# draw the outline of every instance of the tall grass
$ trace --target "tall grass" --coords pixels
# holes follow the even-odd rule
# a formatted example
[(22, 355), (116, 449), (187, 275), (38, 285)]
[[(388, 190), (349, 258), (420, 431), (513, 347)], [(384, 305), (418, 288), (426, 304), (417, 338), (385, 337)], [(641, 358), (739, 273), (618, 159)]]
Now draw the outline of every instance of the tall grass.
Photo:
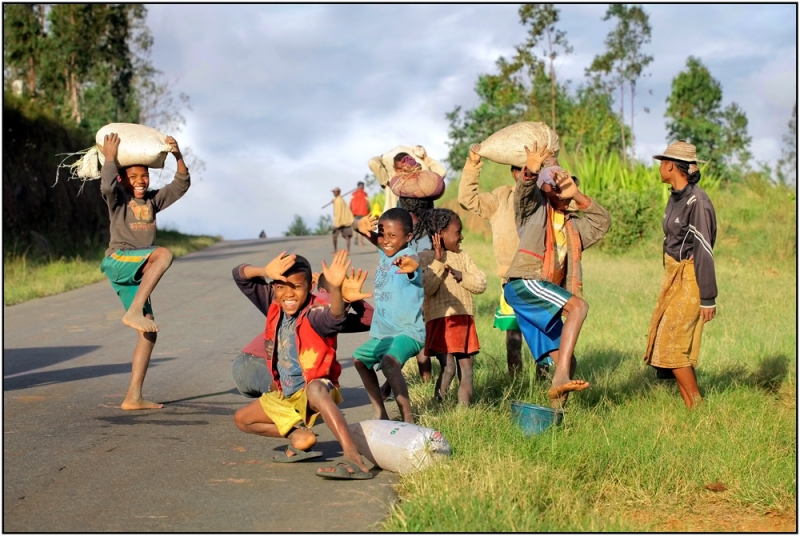
[[(659, 289), (662, 272), (660, 237), (654, 234), (624, 254), (612, 256), (597, 250), (587, 250), (584, 261), (585, 294), (591, 309), (577, 344), (578, 376), (591, 382), (591, 389), (572, 395), (563, 425), (526, 438), (509, 420), (511, 399), (546, 405), (546, 385), (535, 381), (529, 357), (524, 375), (512, 383), (506, 371), (504, 335), (490, 326), (500, 290), (490, 242), (471, 231), (462, 245), (488, 275), (488, 292), (476, 297), (476, 322), (482, 349), (476, 360), (474, 406), (468, 409), (455, 406), (454, 392), (442, 407), (432, 403), (433, 386), (419, 381), (415, 365), (406, 366), (411, 398), (420, 424), (440, 429), (453, 448), (453, 458), (426, 471), (401, 477), (397, 490), (401, 499), (382, 527), (389, 531), (670, 531), (677, 527), (688, 531), (796, 530), (796, 371), (796, 208), (790, 191), (736, 187), (709, 193), (717, 210), (719, 226), (715, 255), (719, 293), (717, 318), (705, 327), (697, 377), (705, 402), (694, 411), (686, 411), (674, 382), (655, 380), (653, 371), (641, 361), (649, 321)], [(482, 180), (504, 179), (485, 165)], [(720, 482), (727, 490), (714, 493), (705, 487)]]
[[(3, 300), (5, 305), (11, 305), (37, 298), (61, 293), (99, 281), (106, 278), (99, 268), (106, 246), (101, 246), (87, 249), (70, 256), (54, 256), (31, 254), (28, 250), (7, 252), (3, 260)], [(220, 237), (185, 235), (173, 230), (165, 229), (157, 232), (158, 245), (166, 247), (177, 257), (207, 247), (222, 238)]]

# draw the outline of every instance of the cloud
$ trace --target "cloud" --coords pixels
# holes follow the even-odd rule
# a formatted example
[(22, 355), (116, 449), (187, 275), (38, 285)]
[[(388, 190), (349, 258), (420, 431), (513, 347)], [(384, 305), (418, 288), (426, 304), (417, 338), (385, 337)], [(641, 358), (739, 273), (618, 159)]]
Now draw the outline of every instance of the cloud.
[[(149, 6), (148, 24), (154, 36), (153, 64), (178, 80), (175, 90), (189, 93), (192, 104), (185, 129), (175, 137), (207, 163), (202, 180), (196, 180), (186, 197), (159, 215), (159, 224), (176, 227), (185, 232), (221, 234), (227, 238), (254, 238), (263, 227), (271, 237), (282, 233), (297, 212), (313, 227), (334, 185), (347, 191), (368, 172), (367, 160), (402, 143), (423, 144), (437, 160), (446, 158), (448, 124), (444, 115), (458, 105), (468, 109), (478, 103), (473, 89), (478, 74), (494, 71), (498, 56), (511, 56), (514, 46), (524, 40), (525, 29), (519, 24), (516, 5), (462, 4), (327, 4), (315, 5), (199, 4), (158, 4)], [(795, 5), (646, 5), (653, 29), (651, 77), (641, 82), (636, 115), (637, 153), (646, 158), (664, 149), (666, 137), (663, 113), (672, 78), (684, 67), (687, 55), (698, 55), (722, 84), (726, 102), (737, 101), (748, 115), (754, 151), (761, 160), (776, 161), (797, 90)], [(605, 48), (603, 42), (613, 23), (601, 21), (607, 6), (595, 4), (560, 5), (560, 23), (576, 53), (556, 61), (558, 77), (581, 83), (586, 65)]]

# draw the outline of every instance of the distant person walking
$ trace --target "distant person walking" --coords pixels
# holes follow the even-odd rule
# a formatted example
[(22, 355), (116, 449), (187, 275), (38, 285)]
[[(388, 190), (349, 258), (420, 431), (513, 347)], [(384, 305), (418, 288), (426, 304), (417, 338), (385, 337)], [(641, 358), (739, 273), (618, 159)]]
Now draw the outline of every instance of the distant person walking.
[(332, 239), (333, 241), (334, 253), (338, 250), (337, 243), (337, 239), (340, 234), (343, 236), (346, 242), (346, 249), (349, 254), (350, 248), (350, 243), (353, 232), (351, 227), (354, 221), (354, 216), (347, 204), (341, 196), (341, 189), (337, 187), (332, 190), (334, 195), (333, 206), (334, 210)]
[(713, 252), (716, 236), (716, 218), (714, 208), (707, 194), (696, 184), (700, 179), (695, 146), (680, 140), (667, 147), (663, 154), (653, 157), (661, 161), (659, 170), (662, 182), (671, 185), (671, 195), (666, 207), (662, 225), (664, 235), (663, 258), (665, 271), (658, 300), (650, 324), (644, 361), (654, 367), (658, 378), (667, 379), (675, 378), (687, 409), (702, 401), (698, 388), (694, 369), (697, 365), (703, 325), (715, 318), (717, 290)]
[[(357, 189), (353, 192), (350, 203), (350, 210), (352, 213), (356, 223), (362, 218), (370, 214), (369, 201), (368, 196), (365, 190), (365, 183), (360, 181), (357, 184)], [(364, 238), (359, 234), (357, 234), (355, 240), (355, 245), (365, 245)]]
[(259, 235), (260, 240), (261, 239), (263, 239), (267, 238), (267, 235), (264, 230), (262, 230)]

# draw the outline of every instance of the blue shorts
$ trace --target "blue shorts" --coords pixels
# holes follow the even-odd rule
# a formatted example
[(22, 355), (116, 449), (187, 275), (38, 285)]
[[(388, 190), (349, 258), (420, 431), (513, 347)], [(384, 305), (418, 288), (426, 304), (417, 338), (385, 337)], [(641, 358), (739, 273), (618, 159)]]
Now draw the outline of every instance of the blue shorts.
[(513, 308), (519, 326), (535, 360), (540, 364), (552, 364), (549, 353), (559, 348), (563, 324), (560, 313), (572, 294), (559, 286), (547, 281), (516, 279), (508, 282), (504, 287), (504, 296), (509, 305)]

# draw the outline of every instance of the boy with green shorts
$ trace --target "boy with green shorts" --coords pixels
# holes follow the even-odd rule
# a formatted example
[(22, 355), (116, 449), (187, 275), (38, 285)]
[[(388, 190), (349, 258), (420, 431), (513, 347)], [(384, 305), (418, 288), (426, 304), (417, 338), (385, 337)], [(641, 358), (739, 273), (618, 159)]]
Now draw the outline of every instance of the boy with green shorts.
[[(418, 254), (407, 245), (411, 239), (413, 226), (410, 213), (405, 209), (397, 207), (385, 212), (379, 220), (370, 215), (359, 220), (358, 232), (379, 248), (380, 260), (375, 274), (374, 293), (375, 309), (370, 330), (371, 339), (354, 351), (354, 365), (363, 381), (374, 410), (374, 418), (389, 420), (379, 386), (376, 370), (382, 369), (395, 396), (403, 421), (414, 424), (406, 383), (401, 370), (407, 360), (417, 355), (424, 346), (425, 330), (422, 315), (424, 292), (422, 285), (422, 274)], [(377, 223), (377, 233), (372, 230)]]
[(138, 340), (134, 351), (130, 384), (121, 408), (125, 410), (152, 409), (162, 408), (163, 404), (146, 401), (141, 394), (142, 386), (156, 340), (158, 328), (155, 323), (150, 296), (155, 287), (172, 262), (173, 256), (169, 249), (154, 246), (156, 231), (156, 214), (182, 197), (190, 187), (190, 176), (176, 140), (168, 135), (167, 140), (177, 161), (177, 171), (172, 182), (160, 190), (149, 190), (149, 171), (147, 167), (136, 165), (118, 169), (116, 161), (120, 140), (116, 132), (105, 136), (102, 150), (105, 160), (101, 173), (101, 193), (108, 206), (110, 221), (110, 243), (100, 267), (109, 279), (114, 290), (121, 300), (126, 310), (122, 323), (138, 331)]

